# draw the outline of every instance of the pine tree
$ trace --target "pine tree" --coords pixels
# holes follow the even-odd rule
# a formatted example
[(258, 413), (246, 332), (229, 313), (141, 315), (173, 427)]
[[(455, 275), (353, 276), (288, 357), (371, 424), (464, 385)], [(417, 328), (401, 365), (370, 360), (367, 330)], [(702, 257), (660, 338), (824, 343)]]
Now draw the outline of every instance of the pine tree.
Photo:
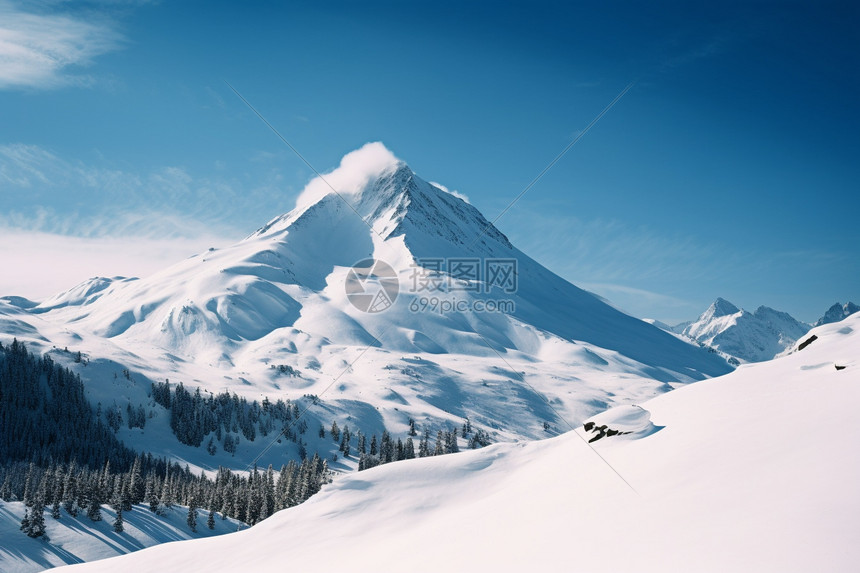
[(237, 520), (248, 523), (247, 516), (247, 493), (243, 487), (247, 482), (243, 479), (235, 489), (234, 494), (233, 511), (233, 515)]
[(44, 498), (38, 493), (35, 498), (31, 513), (29, 519), (29, 528), (25, 531), (29, 537), (37, 538), (43, 536), (45, 532), (44, 507)]
[(27, 474), (26, 479), (23, 497), (23, 501), (26, 506), (33, 506), (34, 489), (36, 488), (35, 466), (34, 462), (30, 462)]
[(196, 532), (197, 520), (197, 512), (196, 501), (192, 495), (189, 504), (186, 522), (192, 532)]
[(100, 499), (107, 499), (112, 490), (112, 476), (110, 472), (110, 460), (107, 460), (99, 479), (97, 487), (97, 497)]
[(445, 452), (445, 444), (444, 439), (445, 441), (444, 435), (442, 430), (438, 430), (436, 440), (435, 447), (433, 455), (442, 455), (447, 452)]
[(269, 465), (265, 474), (264, 493), (264, 503), (265, 509), (263, 519), (264, 519), (272, 515), (275, 511), (275, 488), (274, 473), (272, 465)]
[(426, 457), (430, 455), (429, 442), (429, 430), (425, 429), (423, 436), (419, 443), (419, 451), (418, 453), (419, 457)]
[(121, 503), (117, 505), (116, 513), (116, 517), (113, 523), (112, 528), (114, 532), (118, 533), (122, 533), (124, 530), (123, 511)]
[(77, 499), (79, 495), (79, 485), (77, 481), (77, 467), (74, 460), (70, 465), (66, 474), (64, 482), (64, 496), (63, 507), (70, 516), (76, 517), (78, 512), (78, 506)]
[(11, 473), (6, 473), (2, 486), (0, 486), (0, 499), (7, 501), (11, 501)]
[(340, 438), (340, 431), (336, 421), (333, 421), (332, 424), (331, 428), (330, 433), (334, 442), (339, 442)]
[(154, 476), (148, 475), (146, 481), (144, 497), (148, 504), (150, 511), (154, 513), (158, 512), (159, 501), (159, 497), (156, 493), (157, 489)]
[(128, 474), (128, 479), (119, 478), (120, 482), (119, 489), (119, 499), (120, 505), (123, 511), (132, 511), (132, 500), (130, 491), (131, 485), (132, 474)]
[(384, 464), (393, 461), (395, 454), (394, 444), (392, 443), (390, 435), (387, 430), (383, 430), (382, 437), (380, 443), (379, 452), (380, 462)]
[(130, 472), (129, 485), (129, 499), (130, 505), (141, 503), (145, 500), (145, 482), (142, 476), (142, 461), (140, 456), (136, 456)]
[(101, 508), (98, 499), (95, 497), (91, 497), (88, 504), (87, 511), (87, 515), (92, 521), (97, 522), (102, 520), (101, 512)]
[(456, 429), (448, 431), (445, 435), (445, 453), (455, 453), (459, 452), (459, 449)]
[(165, 476), (160, 497), (159, 507), (167, 509), (171, 508), (175, 500), (172, 489), (171, 480), (166, 476)]
[(63, 488), (65, 479), (61, 472), (60, 468), (57, 468), (57, 470), (54, 474), (54, 487), (52, 503), (51, 515), (55, 520), (61, 517), (60, 509), (63, 496)]
[(468, 438), (469, 435), (472, 431), (470, 419), (467, 417), (464, 421), (462, 426), (461, 433), (463, 437), (464, 438)]
[(215, 513), (216, 513), (214, 509), (210, 509), (208, 515), (207, 521), (207, 525), (208, 529), (213, 530), (215, 526)]
[(227, 479), (222, 496), (222, 500), (221, 511), (222, 519), (226, 519), (227, 516), (235, 516), (234, 502), (235, 496), (233, 481), (233, 479)]

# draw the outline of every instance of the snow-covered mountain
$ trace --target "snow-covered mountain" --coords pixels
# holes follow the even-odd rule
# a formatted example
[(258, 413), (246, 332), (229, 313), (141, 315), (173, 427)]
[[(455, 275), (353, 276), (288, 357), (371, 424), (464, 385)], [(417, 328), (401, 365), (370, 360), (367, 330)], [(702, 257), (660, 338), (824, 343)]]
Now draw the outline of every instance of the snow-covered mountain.
[(815, 322), (813, 326), (819, 326), (840, 321), (851, 315), (860, 311), (860, 307), (852, 302), (848, 301), (844, 305), (838, 302), (833, 305), (826, 311), (824, 315)]
[[(119, 558), (71, 567), (70, 571), (161, 570), (266, 570), (284, 566), (299, 570), (325, 568), (355, 571), (496, 571), (531, 570), (604, 572), (626, 571), (856, 571), (860, 553), (855, 534), (860, 526), (860, 460), (853, 454), (860, 439), (855, 409), (860, 401), (860, 315), (814, 329), (815, 342), (776, 360), (744, 366), (727, 376), (694, 384), (634, 406), (613, 410), (593, 419), (590, 432), (583, 428), (543, 442), (501, 444), (459, 455), (409, 460), (336, 479), (306, 504), (289, 509), (246, 531), (221, 537), (162, 545)], [(588, 444), (597, 425), (625, 431)]]
[(679, 333), (703, 345), (711, 347), (747, 362), (758, 362), (771, 359), (788, 349), (811, 328), (808, 324), (798, 321), (788, 314), (762, 305), (753, 313), (740, 309), (725, 299), (718, 298), (707, 310), (694, 321), (680, 324), (672, 327), (672, 331)]
[[(520, 251), (471, 204), (421, 179), (378, 142), (346, 155), (339, 168), (310, 183), (292, 211), (274, 219), (236, 245), (207, 251), (144, 279), (95, 278), (36, 305), (19, 298), (0, 299), (0, 331), (4, 340), (17, 336), (36, 350), (82, 352), (82, 365), (71, 364), (87, 382), (94, 403), (152, 407), (148, 382), (168, 380), (214, 392), (227, 390), (251, 399), (312, 397), (308, 419), (330, 425), (332, 418), (349, 420), (354, 428), (405, 432), (410, 418), (430, 430), (461, 423), (465, 417), (494, 434), (494, 440), (547, 436), (612, 405), (647, 399), (682, 384), (731, 371), (723, 359), (617, 310), (546, 269)], [(207, 466), (220, 462), (148, 434), (121, 428), (119, 435), (131, 445)], [(384, 294), (385, 312), (368, 312), (377, 301), (361, 300), (365, 288), (378, 296), (390, 286), (399, 292)], [(262, 447), (244, 442), (230, 462), (251, 461)], [(352, 268), (368, 258), (385, 262), (393, 274), (380, 278), (379, 268)], [(269, 454), (279, 464), (285, 451), (277, 444)]]

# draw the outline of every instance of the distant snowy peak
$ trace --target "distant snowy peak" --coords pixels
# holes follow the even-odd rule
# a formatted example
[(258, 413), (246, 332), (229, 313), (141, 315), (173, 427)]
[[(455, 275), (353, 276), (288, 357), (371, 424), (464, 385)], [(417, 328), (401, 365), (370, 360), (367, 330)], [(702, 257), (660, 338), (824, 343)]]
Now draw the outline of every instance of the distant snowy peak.
[(718, 298), (697, 320), (685, 325), (679, 325), (681, 333), (701, 344), (713, 347), (720, 351), (748, 362), (757, 362), (771, 359), (791, 346), (810, 329), (810, 325), (798, 321), (786, 313), (762, 305), (753, 313), (742, 310), (724, 299)]
[(829, 308), (822, 317), (815, 322), (814, 326), (818, 326), (841, 321), (850, 315), (860, 311), (860, 307), (852, 302), (850, 301), (843, 305), (838, 302)]
[(725, 316), (733, 315), (741, 311), (740, 309), (730, 302), (722, 298), (718, 297), (707, 310), (705, 314), (711, 316), (709, 317), (717, 318)]

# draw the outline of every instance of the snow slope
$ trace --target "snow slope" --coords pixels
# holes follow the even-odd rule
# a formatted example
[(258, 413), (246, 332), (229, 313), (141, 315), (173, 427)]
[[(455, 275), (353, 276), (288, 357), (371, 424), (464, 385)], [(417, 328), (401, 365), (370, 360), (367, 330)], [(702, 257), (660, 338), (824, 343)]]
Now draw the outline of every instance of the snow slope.
[(673, 330), (703, 345), (708, 346), (747, 362), (758, 362), (771, 359), (788, 349), (801, 337), (809, 331), (810, 326), (795, 319), (786, 313), (762, 305), (752, 314), (719, 297), (704, 313), (693, 322), (677, 325)]
[[(145, 279), (94, 278), (35, 306), (17, 299), (0, 300), (0, 338), (5, 341), (16, 335), (40, 351), (68, 348), (92, 360), (88, 367), (73, 366), (88, 383), (94, 402), (146, 405), (149, 382), (164, 379), (215, 392), (227, 390), (255, 400), (321, 395), (325, 401), (308, 414), (330, 424), (335, 417), (367, 432), (386, 426), (394, 434), (405, 432), (409, 418), (432, 430), (461, 423), (465, 416), (500, 440), (546, 436), (545, 423), (554, 432), (608, 407), (653, 397), (678, 385), (726, 373), (731, 369), (722, 359), (617, 310), (552, 273), (517, 249), (471, 205), (420, 178), (380, 144), (370, 144), (344, 158), (339, 168), (310, 183), (291, 212), (277, 217), (238, 244), (204, 252)], [(473, 280), (452, 280), (452, 292), (423, 292), (416, 285), (417, 262), (457, 259), (517, 261), (516, 286), (510, 293), (481, 276)], [(345, 287), (352, 264), (371, 257), (387, 262), (396, 272), (400, 294), (386, 312), (366, 313), (352, 305)], [(122, 435), (131, 444), (187, 461), (194, 453), (178, 453), (159, 438)], [(419, 304), (431, 297), (464, 304), (446, 312)], [(235, 459), (212, 458), (209, 465), (253, 460), (253, 443)], [(285, 450), (276, 447), (262, 463), (282, 464)], [(481, 311), (475, 307), (512, 303), (504, 312)], [(277, 366), (289, 366), (301, 375), (282, 376)], [(420, 275), (449, 280), (447, 274), (421, 270)], [(132, 372), (131, 381), (113, 377), (125, 368)], [(190, 461), (206, 467), (206, 457)]]
[(688, 386), (641, 404), (641, 411), (608, 412), (598, 421), (625, 422), (633, 434), (605, 438), (587, 447), (583, 429), (540, 442), (500, 444), (460, 454), (405, 461), (342, 477), (303, 505), (279, 513), (251, 529), (219, 538), (158, 546), (126, 556), (72, 567), (71, 572), (130, 570), (270, 570), (288, 565), (293, 570), (408, 571), (737, 571), (856, 571), (860, 553), (855, 534), (860, 530), (860, 461), (855, 454), (860, 435), (856, 420), (860, 394), (860, 314), (814, 330), (817, 340), (802, 350), (768, 362), (743, 366), (726, 376)]
[(166, 510), (164, 516), (158, 516), (150, 512), (146, 505), (135, 505), (133, 511), (124, 513), (124, 531), (118, 534), (111, 529), (116, 513), (108, 506), (102, 506), (103, 521), (93, 522), (82, 513), (75, 519), (63, 511), (59, 521), (52, 518), (49, 510), (45, 512), (46, 538), (31, 539), (18, 530), (24, 511), (24, 502), (0, 502), (0, 570), (4, 573), (29, 573), (67, 564), (79, 563), (112, 557), (158, 544), (220, 535), (236, 531), (240, 523), (230, 519), (226, 520), (216, 519), (214, 530), (206, 528), (208, 513), (198, 509), (196, 533), (192, 533), (186, 523), (188, 507), (176, 506)]

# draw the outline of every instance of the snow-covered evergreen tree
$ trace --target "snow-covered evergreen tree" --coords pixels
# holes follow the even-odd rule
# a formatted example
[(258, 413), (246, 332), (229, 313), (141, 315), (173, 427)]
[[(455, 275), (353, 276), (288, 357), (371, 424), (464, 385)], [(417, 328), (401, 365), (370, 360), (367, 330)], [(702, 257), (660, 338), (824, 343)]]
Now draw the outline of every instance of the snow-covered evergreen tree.
[(43, 536), (45, 533), (44, 506), (44, 499), (40, 493), (35, 496), (29, 519), (29, 526), (26, 532), (29, 537), (37, 538)]
[(430, 434), (429, 429), (425, 429), (422, 437), (419, 443), (419, 450), (418, 455), (423, 458), (431, 455), (429, 444), (429, 438)]
[(116, 509), (116, 517), (114, 521), (112, 526), (112, 530), (117, 533), (121, 533), (124, 531), (124, 527), (123, 512), (121, 502)]
[(197, 512), (196, 501), (192, 495), (189, 503), (187, 515), (186, 522), (192, 532), (196, 532), (197, 520)]
[(437, 433), (435, 447), (432, 455), (442, 455), (446, 453), (445, 448), (445, 438), (443, 430), (438, 430)]

